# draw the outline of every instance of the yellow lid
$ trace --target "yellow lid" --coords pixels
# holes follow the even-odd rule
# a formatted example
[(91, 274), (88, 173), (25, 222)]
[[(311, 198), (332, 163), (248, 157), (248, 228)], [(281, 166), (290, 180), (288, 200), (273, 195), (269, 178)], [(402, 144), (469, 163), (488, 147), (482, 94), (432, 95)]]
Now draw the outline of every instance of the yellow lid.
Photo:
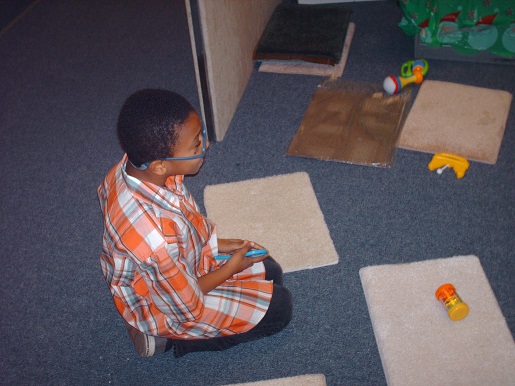
[(464, 318), (468, 315), (469, 311), (469, 307), (466, 303), (460, 302), (452, 307), (448, 310), (448, 314), (451, 320), (456, 321), (458, 321)]

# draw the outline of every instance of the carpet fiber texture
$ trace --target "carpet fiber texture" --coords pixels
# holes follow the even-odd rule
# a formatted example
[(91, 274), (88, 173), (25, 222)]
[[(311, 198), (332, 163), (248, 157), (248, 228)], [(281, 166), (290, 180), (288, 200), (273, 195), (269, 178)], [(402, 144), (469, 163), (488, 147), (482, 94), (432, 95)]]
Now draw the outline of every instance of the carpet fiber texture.
[[(515, 377), (515, 345), (507, 324), (477, 256), (460, 256), (412, 263), (369, 266), (359, 271), (374, 331), (388, 385), (484, 385), (488, 384), (503, 385), (513, 384)], [(451, 321), (443, 304), (437, 301), (434, 294), (437, 288), (444, 283), (452, 283), (462, 299), (470, 308), (469, 315), (460, 321)]]
[(399, 146), (407, 149), (433, 153), (445, 152), (459, 155), (468, 159), (495, 165), (497, 160), (506, 125), (512, 99), (511, 93), (503, 91), (446, 82), (429, 80), (424, 82), (420, 89), (401, 133)]
[(227, 386), (326, 386), (326, 380), (324, 374), (309, 374), (307, 375), (303, 375), (284, 378), (274, 379), (245, 383), (233, 384)]
[(217, 224), (218, 236), (222, 238), (239, 238), (251, 240), (263, 245), (280, 264), (285, 272), (314, 268), (338, 263), (338, 256), (313, 189), (309, 176), (305, 171), (289, 174), (216, 185), (206, 186), (204, 194), (204, 201), (208, 218)]

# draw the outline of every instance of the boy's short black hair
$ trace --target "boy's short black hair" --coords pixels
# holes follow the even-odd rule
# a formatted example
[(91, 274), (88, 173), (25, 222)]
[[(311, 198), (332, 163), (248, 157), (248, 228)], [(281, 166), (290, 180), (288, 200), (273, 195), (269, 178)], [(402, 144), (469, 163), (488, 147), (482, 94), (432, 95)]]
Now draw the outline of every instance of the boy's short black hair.
[(131, 162), (136, 166), (162, 158), (172, 157), (171, 150), (175, 144), (180, 127), (195, 109), (184, 97), (172, 91), (153, 89), (145, 89), (136, 92), (127, 98), (121, 110), (118, 118), (117, 129), (118, 138), (121, 146)]

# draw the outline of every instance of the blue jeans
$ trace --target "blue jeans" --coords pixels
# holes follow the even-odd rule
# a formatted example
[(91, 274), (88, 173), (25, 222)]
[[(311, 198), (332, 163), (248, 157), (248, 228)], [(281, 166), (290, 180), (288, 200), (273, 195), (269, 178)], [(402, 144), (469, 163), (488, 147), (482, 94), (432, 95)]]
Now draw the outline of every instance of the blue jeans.
[(181, 357), (191, 352), (206, 351), (221, 351), (232, 347), (238, 344), (258, 339), (275, 334), (287, 326), (292, 317), (292, 295), (283, 285), (283, 272), (281, 266), (270, 257), (263, 261), (266, 269), (265, 279), (274, 281), (273, 288), (273, 292), (270, 305), (263, 319), (253, 328), (249, 331), (244, 333), (233, 335), (206, 339), (190, 340), (169, 339), (166, 345), (166, 350), (173, 350), (175, 357)]

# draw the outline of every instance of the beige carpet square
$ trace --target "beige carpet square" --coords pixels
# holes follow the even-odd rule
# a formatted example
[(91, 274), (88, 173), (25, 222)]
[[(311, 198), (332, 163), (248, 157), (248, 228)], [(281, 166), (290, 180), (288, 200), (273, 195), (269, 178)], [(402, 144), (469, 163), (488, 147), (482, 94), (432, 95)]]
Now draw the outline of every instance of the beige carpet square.
[(284, 378), (273, 379), (269, 380), (235, 384), (227, 386), (326, 386), (326, 377), (322, 374), (309, 374), (307, 375), (303, 375)]
[(512, 100), (512, 95), (505, 91), (482, 88), (446, 82), (426, 80), (421, 86), (412, 108), (409, 113), (400, 136), (399, 146), (402, 148), (432, 153), (446, 152), (462, 156), (468, 159), (495, 165), (497, 160)]
[(204, 193), (204, 201), (208, 217), (217, 224), (218, 236), (222, 238), (239, 238), (255, 241), (268, 249), (272, 257), (278, 261), (286, 272), (309, 269), (338, 263), (338, 256), (315, 194), (308, 174), (304, 172), (293, 173), (237, 182), (207, 186)]
[[(515, 380), (515, 345), (510, 331), (478, 258), (474, 256), (460, 256), (403, 264), (372, 266), (360, 269), (360, 275), (378, 347), (388, 385), (513, 385)], [(448, 317), (446, 308), (435, 297), (436, 288), (445, 283), (453, 284), (463, 301), (467, 303), (470, 309), (469, 315), (460, 321), (451, 321)]]

